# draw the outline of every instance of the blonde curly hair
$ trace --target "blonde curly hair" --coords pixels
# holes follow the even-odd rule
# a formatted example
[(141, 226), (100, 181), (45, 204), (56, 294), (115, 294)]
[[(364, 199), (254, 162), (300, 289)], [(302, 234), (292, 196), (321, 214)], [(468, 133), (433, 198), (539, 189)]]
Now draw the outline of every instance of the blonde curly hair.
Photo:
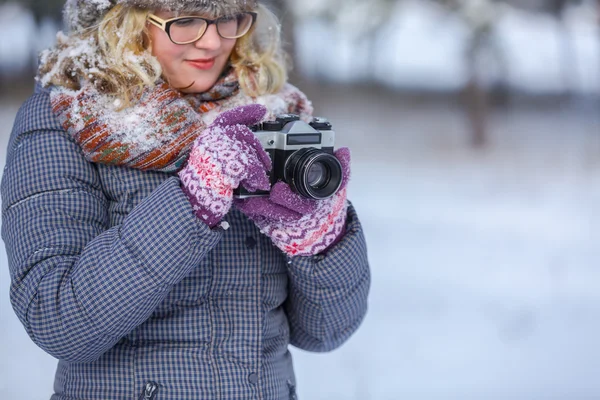
[[(158, 61), (151, 53), (151, 41), (146, 20), (148, 15), (153, 11), (120, 4), (113, 7), (104, 17), (99, 24), (81, 32), (74, 32), (67, 36), (61, 33), (57, 37), (57, 44), (52, 48), (42, 53), (37, 78), (43, 86), (59, 86), (78, 91), (84, 83), (89, 82), (101, 93), (113, 96), (120, 101), (121, 108), (126, 108), (132, 103), (145, 87), (152, 86), (161, 79), (162, 69)], [(288, 79), (288, 59), (281, 46), (280, 25), (275, 15), (264, 5), (259, 4), (257, 23), (248, 34), (237, 40), (236, 45), (230, 57), (230, 63), (235, 70), (242, 90), (251, 98), (279, 92)]]

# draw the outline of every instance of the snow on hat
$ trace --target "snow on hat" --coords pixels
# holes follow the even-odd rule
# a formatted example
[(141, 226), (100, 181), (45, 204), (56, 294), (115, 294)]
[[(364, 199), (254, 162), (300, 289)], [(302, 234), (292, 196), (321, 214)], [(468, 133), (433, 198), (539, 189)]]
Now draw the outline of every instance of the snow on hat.
[(159, 9), (173, 11), (180, 11), (201, 10), (212, 15), (220, 15), (229, 14), (241, 11), (249, 11), (257, 8), (257, 0), (67, 0), (64, 9), (65, 19), (71, 29), (75, 31), (81, 31), (98, 23), (102, 18), (111, 8), (117, 4), (121, 4), (139, 7), (146, 9)]

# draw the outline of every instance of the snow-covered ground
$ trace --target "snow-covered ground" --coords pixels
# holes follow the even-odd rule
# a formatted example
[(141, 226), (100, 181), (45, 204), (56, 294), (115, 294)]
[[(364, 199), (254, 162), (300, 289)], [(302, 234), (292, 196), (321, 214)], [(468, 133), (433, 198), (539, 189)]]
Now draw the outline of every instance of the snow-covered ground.
[[(296, 354), (301, 393), (305, 399), (409, 399), (413, 400), (482, 399), (600, 399), (600, 347), (596, 344), (600, 333), (600, 248), (600, 116), (597, 103), (575, 103), (547, 109), (527, 106), (498, 110), (491, 116), (490, 147), (481, 153), (465, 148), (464, 121), (458, 107), (448, 104), (437, 106), (394, 100), (393, 96), (377, 99), (367, 95), (364, 99), (343, 91), (339, 96), (331, 95), (319, 108), (336, 122), (341, 141), (355, 149), (354, 177), (350, 195), (360, 213), (366, 230), (374, 276), (370, 312), (362, 328), (343, 349), (330, 355)], [(363, 103), (365, 117), (346, 120)]]
[[(393, 95), (328, 88), (308, 88), (320, 114), (333, 120), (340, 144), (352, 147), (354, 160), (350, 197), (357, 208), (366, 230), (373, 275), (369, 314), (360, 330), (343, 348), (327, 355), (294, 351), (300, 398), (314, 400), (470, 400), (600, 399), (600, 267), (600, 107), (597, 102), (572, 103), (553, 108), (524, 107), (495, 112), (491, 117), (490, 148), (476, 152), (466, 148), (465, 119), (456, 105), (403, 100)], [(455, 90), (465, 82), (465, 67), (462, 63), (464, 27), (456, 20), (419, 1), (406, 0), (379, 37), (375, 73), (380, 80), (397, 86)], [(554, 22), (545, 17), (512, 12), (505, 16), (497, 33), (509, 59), (508, 82), (516, 88), (541, 93), (560, 91), (566, 87), (581, 93), (600, 93), (600, 34), (588, 17), (573, 9), (567, 20), (575, 48), (570, 67), (574, 72), (570, 81), (563, 79)], [(48, 399), (56, 362), (31, 343), (8, 302), (9, 280), (4, 245), (0, 241), (0, 399), (21, 400)], [(368, 67), (365, 46), (348, 38), (342, 31), (329, 31), (322, 25), (299, 25), (299, 68), (309, 75), (324, 75), (343, 82), (364, 74)], [(50, 24), (39, 35), (32, 31), (31, 18), (15, 9), (0, 12), (0, 65), (17, 71), (32, 54), (25, 50), (31, 43), (44, 48), (52, 39)], [(18, 105), (0, 99), (0, 167), (4, 166), (6, 143)]]
[[(600, 277), (598, 241), (600, 234), (600, 120), (596, 103), (571, 104), (558, 108), (523, 107), (495, 112), (491, 118), (490, 149), (475, 152), (465, 147), (464, 121), (456, 105), (418, 102), (397, 98), (394, 94), (359, 93), (329, 86), (319, 98), (319, 88), (307, 88), (318, 109), (335, 123), (340, 143), (352, 147), (354, 158), (350, 197), (360, 213), (367, 235), (373, 279), (369, 313), (361, 329), (344, 347), (330, 354), (312, 354), (294, 350), (300, 397), (312, 400), (469, 400), (600, 399), (600, 345)], [(9, 281), (4, 248), (0, 242), (0, 398), (14, 400), (47, 399), (51, 393), (55, 361), (32, 344), (11, 309), (8, 300)], [(0, 166), (4, 164), (6, 141), (17, 106), (1, 103), (0, 108)], [(358, 106), (365, 118), (356, 118)]]

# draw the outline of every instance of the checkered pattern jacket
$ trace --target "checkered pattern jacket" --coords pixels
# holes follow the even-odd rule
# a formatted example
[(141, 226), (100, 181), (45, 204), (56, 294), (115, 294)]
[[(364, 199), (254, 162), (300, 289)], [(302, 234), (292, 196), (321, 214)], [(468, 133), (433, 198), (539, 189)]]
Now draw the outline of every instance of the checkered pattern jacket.
[(355, 210), (350, 205), (346, 237), (324, 256), (286, 258), (244, 215), (234, 209), (225, 217), (231, 228), (212, 230), (196, 219), (175, 175), (90, 163), (52, 114), (47, 92), (35, 93), (19, 111), (11, 137), (1, 186), (2, 202), (2, 237), (6, 243), (11, 279), (10, 295), (13, 308), (34, 343), (59, 360), (52, 400), (154, 399), (159, 400), (214, 399), (295, 399), (295, 380), (288, 344), (310, 351), (323, 352), (337, 348), (355, 332), (365, 315), (370, 278), (365, 241)]

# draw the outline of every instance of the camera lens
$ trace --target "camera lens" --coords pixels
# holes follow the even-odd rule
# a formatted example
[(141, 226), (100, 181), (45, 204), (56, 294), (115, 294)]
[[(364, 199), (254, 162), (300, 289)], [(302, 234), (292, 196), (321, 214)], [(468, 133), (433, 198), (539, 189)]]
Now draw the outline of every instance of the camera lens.
[(326, 179), (327, 175), (326, 173), (326, 169), (325, 165), (321, 162), (315, 162), (309, 169), (307, 173), (307, 183), (312, 187), (320, 187)]
[(284, 172), (284, 178), (291, 188), (303, 196), (312, 199), (324, 199), (330, 197), (335, 194), (341, 185), (343, 174), (341, 165), (338, 159), (334, 156), (319, 149), (309, 147), (298, 150), (291, 155), (286, 161)]

